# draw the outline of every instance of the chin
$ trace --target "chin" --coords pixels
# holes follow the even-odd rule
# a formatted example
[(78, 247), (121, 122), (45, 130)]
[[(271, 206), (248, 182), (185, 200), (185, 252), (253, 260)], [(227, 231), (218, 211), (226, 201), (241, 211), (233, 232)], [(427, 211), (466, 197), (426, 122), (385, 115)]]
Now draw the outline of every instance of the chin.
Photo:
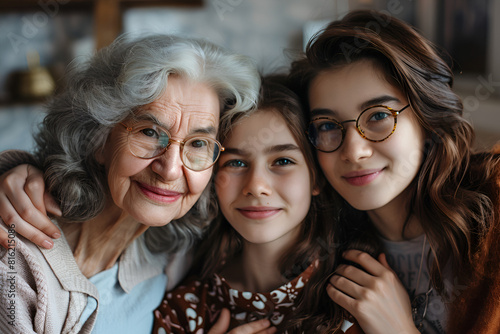
[(178, 219), (167, 214), (151, 214), (146, 217), (142, 215), (135, 215), (131, 212), (131, 216), (136, 220), (142, 224), (151, 227), (157, 227), (164, 226), (171, 222), (172, 220), (176, 219)]
[(272, 240), (265, 239), (249, 238), (250, 239), (245, 239), (248, 243), (256, 245), (260, 245), (268, 243), (272, 241)]
[(347, 200), (347, 201), (351, 206), (357, 210), (362, 211), (369, 211), (378, 209), (384, 206), (389, 202), (385, 201), (373, 201), (373, 197), (369, 200), (365, 201), (360, 201), (358, 197), (356, 200)]
[(237, 233), (247, 242), (253, 244), (263, 244), (268, 242), (271, 241), (269, 237), (268, 236), (258, 235), (254, 235), (248, 234), (246, 235), (239, 232)]

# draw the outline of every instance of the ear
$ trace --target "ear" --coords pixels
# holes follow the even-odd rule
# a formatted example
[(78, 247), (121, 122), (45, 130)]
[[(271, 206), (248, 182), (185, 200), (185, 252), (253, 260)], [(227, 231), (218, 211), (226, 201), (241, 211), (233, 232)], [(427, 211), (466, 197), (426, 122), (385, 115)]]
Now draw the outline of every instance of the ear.
[(312, 190), (312, 196), (316, 196), (320, 194), (321, 190), (319, 186), (318, 185), (314, 185), (313, 189)]

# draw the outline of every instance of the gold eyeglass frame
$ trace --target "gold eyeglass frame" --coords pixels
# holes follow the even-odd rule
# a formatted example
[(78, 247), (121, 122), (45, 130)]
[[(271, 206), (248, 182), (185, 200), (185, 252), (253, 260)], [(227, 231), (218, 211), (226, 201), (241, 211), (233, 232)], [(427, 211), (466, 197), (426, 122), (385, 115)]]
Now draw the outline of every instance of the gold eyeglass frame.
[[(389, 138), (396, 130), (397, 122), (397, 116), (410, 106), (410, 104), (405, 105), (402, 109), (396, 110), (390, 107), (383, 105), (374, 105), (367, 108), (362, 111), (357, 118), (340, 122), (330, 117), (326, 116), (321, 116), (313, 119), (309, 122), (309, 127), (315, 122), (319, 120), (327, 120), (337, 124), (340, 129), (342, 134), (342, 138), (340, 144), (333, 150), (328, 151), (320, 149), (316, 146), (311, 138), (309, 131), (306, 131), (309, 140), (317, 150), (322, 152), (329, 153), (334, 152), (340, 148), (344, 141), (346, 134), (346, 129), (344, 125), (345, 123), (354, 122), (356, 123), (355, 127), (360, 136), (365, 139), (371, 142), (382, 142)], [(366, 137), (366, 136), (359, 124), (359, 120), (364, 113), (373, 108), (378, 108), (376, 107), (381, 107), (385, 108), (390, 111), (394, 119), (394, 125), (392, 130), (384, 139), (374, 140)]]
[[(169, 132), (164, 128), (157, 125), (160, 128), (168, 135), (168, 142), (166, 146), (157, 154), (151, 157), (142, 157), (137, 155), (132, 151), (130, 143), (130, 135), (134, 128), (127, 125), (122, 122), (118, 123), (125, 127), (126, 131), (128, 132), (127, 136), (127, 140), (128, 148), (131, 154), (136, 157), (145, 160), (154, 159), (164, 154), (173, 142), (179, 144), (180, 148), (180, 155), (183, 166), (193, 171), (203, 171), (208, 169), (214, 165), (217, 161), (219, 159), (220, 155), (225, 149), (219, 141), (213, 138), (206, 136), (190, 136), (181, 141), (179, 140), (172, 139)], [(190, 140), (195, 138), (198, 139), (207, 139), (214, 142), (219, 146), (218, 155), (214, 160), (209, 166), (201, 170), (193, 169), (185, 164), (184, 160), (184, 156), (183, 151), (185, 143)]]

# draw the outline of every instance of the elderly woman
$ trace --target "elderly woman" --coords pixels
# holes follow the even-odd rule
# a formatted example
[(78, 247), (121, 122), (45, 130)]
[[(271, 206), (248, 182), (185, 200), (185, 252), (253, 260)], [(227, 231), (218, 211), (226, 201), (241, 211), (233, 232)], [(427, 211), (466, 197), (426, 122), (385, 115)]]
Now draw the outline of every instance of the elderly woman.
[(169, 261), (168, 255), (190, 246), (201, 234), (201, 230), (212, 214), (212, 199), (206, 188), (212, 175), (212, 167), (223, 149), (216, 139), (220, 113), (232, 109), (247, 110), (253, 108), (258, 96), (259, 78), (252, 62), (207, 42), (161, 35), (156, 35), (133, 40), (121, 38), (95, 55), (84, 68), (77, 66), (70, 71), (66, 90), (52, 101), (37, 138), (37, 150), (33, 161), (44, 171), (47, 188), (61, 206), (62, 216), (56, 220), (63, 234), (50, 249), (42, 249), (15, 233), (15, 222), (9, 217), (2, 217), (8, 233), (8, 249), (0, 251), (1, 296), (2, 312), (0, 323), (2, 331), (26, 333), (148, 333), (152, 329), (153, 311), (161, 302), (167, 283), (166, 269)]

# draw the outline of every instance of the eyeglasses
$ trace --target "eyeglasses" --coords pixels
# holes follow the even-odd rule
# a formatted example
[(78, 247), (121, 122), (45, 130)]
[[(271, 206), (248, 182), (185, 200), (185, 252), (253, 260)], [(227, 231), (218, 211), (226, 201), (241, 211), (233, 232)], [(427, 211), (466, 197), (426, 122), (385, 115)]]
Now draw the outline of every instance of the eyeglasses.
[(219, 157), (221, 151), (224, 151), (224, 147), (216, 140), (209, 137), (199, 136), (189, 137), (182, 141), (172, 139), (170, 134), (167, 130), (160, 126), (151, 122), (145, 121), (140, 121), (132, 127), (130, 127), (123, 123), (119, 123), (125, 127), (128, 132), (127, 140), (130, 152), (135, 156), (142, 159), (151, 159), (159, 156), (165, 153), (171, 143), (179, 143), (181, 151), (181, 160), (184, 166), (189, 169), (195, 171), (203, 171), (213, 166)]
[(345, 138), (346, 132), (345, 123), (352, 122), (356, 122), (356, 128), (361, 137), (372, 142), (382, 142), (391, 136), (395, 132), (397, 121), (397, 116), (411, 105), (407, 105), (398, 111), (392, 108), (382, 105), (376, 105), (363, 110), (356, 120), (348, 120), (341, 122), (329, 117), (317, 117), (310, 122), (307, 133), (309, 140), (319, 151), (328, 153), (333, 152), (340, 148)]

